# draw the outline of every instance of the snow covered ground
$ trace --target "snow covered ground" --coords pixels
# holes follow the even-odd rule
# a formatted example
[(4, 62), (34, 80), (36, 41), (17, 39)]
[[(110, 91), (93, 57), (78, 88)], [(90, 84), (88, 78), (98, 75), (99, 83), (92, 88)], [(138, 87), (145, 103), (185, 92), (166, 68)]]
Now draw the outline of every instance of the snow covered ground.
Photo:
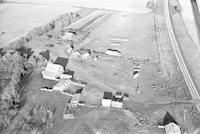
[(65, 13), (70, 12), (74, 12), (78, 10), (79, 10), (79, 8), (71, 7), (59, 7), (51, 5), (51, 6), (40, 5), (22, 4), (7, 3), (5, 4), (0, 4), (0, 47), (2, 47), (6, 46), (11, 42), (18, 39), (26, 34), (31, 30), (36, 27), (46, 24), (58, 16)]
[(146, 2), (147, 4), (148, 0), (6, 0), (9, 2), (26, 3), (42, 4), (49, 5), (66, 6), (84, 7), (93, 8), (108, 9), (112, 10), (116, 10), (128, 12), (136, 12), (145, 13), (151, 11), (148, 9), (146, 9)]
[(13, 41), (14, 41), (28, 33), (31, 30), (36, 27), (43, 25), (47, 23), (51, 20), (60, 15), (69, 12), (74, 12), (80, 9), (80, 7), (96, 8), (101, 9), (105, 9), (121, 11), (130, 12), (143, 13), (147, 13), (151, 11), (151, 10), (146, 8), (146, 5), (148, 0), (41, 0), (7, 0), (5, 1), (9, 3), (1, 4), (0, 5), (0, 47), (2, 47), (6, 46)]
[(195, 44), (196, 44), (199, 49), (200, 49), (199, 46), (198, 32), (197, 29), (195, 22), (195, 19), (193, 14), (191, 2), (186, 0), (179, 0), (179, 2), (182, 8), (182, 16), (188, 31)]

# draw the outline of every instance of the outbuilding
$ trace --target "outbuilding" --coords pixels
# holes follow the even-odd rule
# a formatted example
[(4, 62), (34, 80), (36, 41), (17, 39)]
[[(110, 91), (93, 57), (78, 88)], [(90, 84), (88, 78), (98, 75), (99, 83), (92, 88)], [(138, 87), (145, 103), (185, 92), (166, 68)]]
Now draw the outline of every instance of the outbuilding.
[(53, 90), (60, 91), (61, 92), (67, 89), (70, 85), (70, 80), (66, 79), (61, 79), (55, 86), (54, 84)]
[(116, 92), (115, 97), (118, 98), (123, 98), (123, 93), (121, 92)]
[(65, 40), (72, 41), (74, 40), (76, 36), (75, 32), (68, 31), (67, 33), (66, 31), (62, 37), (62, 40), (64, 40), (67, 41)]
[(111, 105), (112, 100), (113, 96), (112, 97), (112, 92), (104, 92), (103, 98), (102, 101), (102, 106), (105, 107), (110, 107)]
[(123, 55), (117, 50), (109, 49), (107, 49), (105, 53), (108, 55), (115, 56), (119, 57)]
[(74, 94), (71, 99), (70, 102), (71, 105), (76, 106), (77, 106), (81, 98), (81, 94), (79, 92), (78, 94)]
[(163, 122), (163, 124), (166, 134), (181, 134), (181, 132), (180, 128), (178, 124), (175, 120), (169, 113), (170, 112), (166, 112)]
[(63, 119), (74, 119), (75, 117), (75, 110), (67, 104), (64, 110), (63, 117)]
[(166, 125), (165, 126), (165, 130), (166, 134), (181, 134), (181, 132), (180, 127), (176, 124), (172, 122)]
[(120, 108), (120, 110), (123, 106), (123, 97), (121, 98), (117, 98), (115, 95), (112, 100), (111, 105), (113, 108)]

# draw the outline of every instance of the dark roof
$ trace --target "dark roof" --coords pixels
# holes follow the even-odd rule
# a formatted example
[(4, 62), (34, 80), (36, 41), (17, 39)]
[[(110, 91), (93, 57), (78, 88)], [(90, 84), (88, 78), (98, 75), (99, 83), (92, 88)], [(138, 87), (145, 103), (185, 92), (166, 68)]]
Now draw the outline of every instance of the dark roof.
[(0, 56), (4, 56), (6, 52), (5, 52), (3, 48), (0, 48)]
[(113, 92), (104, 92), (103, 100), (104, 99), (108, 99), (112, 100), (112, 96), (113, 98), (112, 93)]
[(123, 97), (124, 96), (125, 97), (129, 97), (129, 94), (128, 93), (124, 93)]
[(163, 122), (163, 124), (164, 126), (172, 122), (178, 125), (178, 124), (175, 120), (172, 115), (169, 114), (169, 112), (166, 112)]
[(48, 50), (38, 53), (48, 60), (50, 59), (50, 51)]
[(121, 98), (117, 98), (114, 96), (112, 100), (115, 101), (119, 102), (123, 102), (123, 97)]
[(116, 95), (123, 95), (122, 92), (116, 92)]
[(74, 75), (74, 71), (70, 70), (66, 70), (65, 69), (64, 74), (72, 75), (73, 78)]
[(59, 57), (54, 61), (54, 64), (58, 64), (63, 66), (65, 68), (68, 62), (68, 59), (67, 58)]
[(74, 92), (77, 93), (81, 93), (83, 89), (84, 88), (79, 88), (81, 89), (78, 89)]
[(91, 50), (89, 49), (85, 49), (82, 48), (77, 50), (80, 54), (84, 54), (87, 53), (91, 54)]

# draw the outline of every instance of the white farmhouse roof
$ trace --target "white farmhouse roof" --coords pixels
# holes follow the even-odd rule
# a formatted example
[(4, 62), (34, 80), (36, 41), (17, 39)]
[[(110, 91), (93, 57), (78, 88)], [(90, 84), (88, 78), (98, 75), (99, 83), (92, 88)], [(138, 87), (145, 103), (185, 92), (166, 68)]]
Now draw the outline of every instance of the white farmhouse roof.
[(181, 132), (180, 127), (176, 124), (172, 122), (166, 125), (165, 126), (165, 130), (166, 134), (181, 134)]
[(56, 73), (59, 72), (60, 69), (63, 68), (61, 65), (56, 64), (48, 63), (46, 68), (45, 71), (54, 72)]
[(64, 70), (63, 66), (56, 64), (48, 63), (44, 71), (42, 72), (43, 78), (47, 79), (56, 80), (57, 80), (57, 76), (58, 78), (64, 71)]

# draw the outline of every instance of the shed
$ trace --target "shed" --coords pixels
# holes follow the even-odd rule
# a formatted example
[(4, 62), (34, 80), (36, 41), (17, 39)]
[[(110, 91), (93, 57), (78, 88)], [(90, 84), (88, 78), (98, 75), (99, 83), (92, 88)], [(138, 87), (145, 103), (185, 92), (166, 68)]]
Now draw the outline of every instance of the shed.
[(103, 98), (102, 101), (102, 106), (105, 107), (110, 107), (111, 105), (112, 100), (113, 96), (112, 97), (112, 92), (104, 92)]
[(63, 117), (63, 119), (74, 119), (75, 117), (75, 109), (74, 109), (67, 104), (64, 110)]
[(61, 57), (57, 57), (57, 58), (54, 62), (54, 64), (57, 64), (63, 66), (64, 70), (66, 67), (68, 62), (68, 58)]
[(112, 56), (118, 56), (119, 57), (123, 55), (117, 50), (109, 49), (108, 49), (107, 49), (105, 53)]
[(65, 70), (63, 74), (65, 74), (69, 75), (73, 78), (75, 72), (71, 70), (67, 70), (69, 69)]
[(118, 98), (115, 96), (114, 96), (111, 103), (111, 106), (115, 108), (122, 108), (123, 106), (123, 96), (122, 98)]
[(166, 125), (165, 126), (165, 130), (166, 134), (181, 134), (181, 132), (180, 127), (176, 124), (172, 122)]
[(66, 40), (73, 41), (75, 39), (76, 33), (74, 32), (68, 31), (67, 33), (66, 31), (62, 37), (62, 40)]
[(118, 98), (122, 98), (123, 97), (123, 93), (121, 92), (116, 92), (115, 97)]
[(70, 102), (71, 104), (77, 106), (80, 100), (81, 96), (81, 94), (79, 92), (78, 94), (74, 94), (71, 99)]
[(180, 128), (178, 124), (173, 117), (173, 116), (170, 115), (169, 112), (166, 112), (163, 122), (163, 123), (165, 130), (166, 134), (181, 134), (181, 132)]
[(50, 58), (50, 51), (49, 50), (43, 51), (38, 54), (41, 55), (47, 60), (51, 59)]

